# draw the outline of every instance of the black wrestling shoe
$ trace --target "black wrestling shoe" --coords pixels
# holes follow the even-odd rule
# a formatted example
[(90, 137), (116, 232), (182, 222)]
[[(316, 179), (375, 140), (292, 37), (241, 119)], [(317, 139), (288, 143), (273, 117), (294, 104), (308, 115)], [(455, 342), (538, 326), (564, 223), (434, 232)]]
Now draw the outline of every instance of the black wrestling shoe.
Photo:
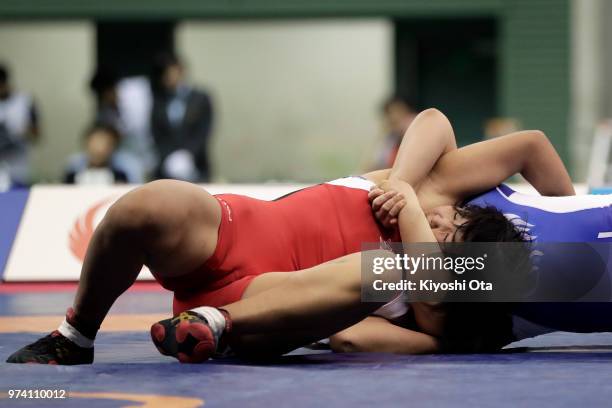
[(29, 363), (40, 364), (65, 365), (92, 364), (94, 355), (94, 348), (82, 348), (62, 335), (57, 329), (50, 334), (22, 348), (9, 356), (6, 362), (11, 363)]
[[(176, 358), (182, 363), (201, 363), (212, 357), (216, 352), (218, 347), (213, 332), (205, 318), (201, 315), (192, 311), (186, 311), (172, 318), (163, 320), (151, 326), (151, 337), (153, 342), (161, 354), (171, 356)], [(221, 310), (226, 320), (226, 327), (224, 333), (228, 333), (231, 326), (231, 322), (229, 314), (225, 311)]]

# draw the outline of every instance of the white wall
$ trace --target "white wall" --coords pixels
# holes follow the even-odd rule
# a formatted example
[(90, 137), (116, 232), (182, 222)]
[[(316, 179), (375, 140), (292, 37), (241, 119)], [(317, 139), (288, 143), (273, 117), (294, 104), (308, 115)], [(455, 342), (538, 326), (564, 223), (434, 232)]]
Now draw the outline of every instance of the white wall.
[(587, 176), (594, 132), (597, 124), (605, 114), (603, 104), (606, 100), (602, 83), (605, 58), (605, 40), (602, 28), (602, 16), (604, 12), (604, 0), (572, 0), (571, 5), (572, 9), (572, 47), (571, 78), (572, 82), (571, 93), (571, 130), (569, 143), (574, 180), (585, 180)]
[[(186, 22), (177, 27), (177, 48), (185, 58), (193, 81), (208, 88), (215, 99), (217, 114), (213, 150), (217, 179), (233, 181), (258, 181), (270, 179), (305, 181), (318, 181), (358, 171), (368, 157), (380, 132), (379, 106), (392, 88), (392, 27), (386, 20), (325, 20), (242, 22)], [(68, 156), (80, 148), (80, 134), (92, 118), (93, 102), (87, 87), (95, 62), (95, 28), (92, 23), (83, 21), (37, 22), (0, 23), (0, 61), (8, 62), (16, 88), (34, 94), (41, 114), (42, 141), (33, 151), (33, 165), (36, 178), (43, 181), (52, 181), (59, 178)]]
[(41, 116), (42, 141), (33, 151), (33, 167), (35, 178), (43, 180), (53, 180), (59, 178), (67, 156), (80, 148), (80, 136), (85, 126), (91, 119), (92, 106), (87, 86), (94, 64), (95, 29), (90, 22), (30, 22), (0, 23), (0, 60), (9, 66), (13, 83), (17, 89), (28, 92), (34, 96)]
[(213, 155), (217, 178), (232, 181), (255, 181), (269, 179), (305, 181), (324, 180), (358, 171), (371, 151), (380, 132), (379, 106), (392, 88), (392, 27), (386, 20), (306, 20), (308, 21), (231, 23), (187, 22), (177, 28), (177, 49), (184, 56), (193, 81), (208, 88), (214, 97), (217, 123), (215, 129)]

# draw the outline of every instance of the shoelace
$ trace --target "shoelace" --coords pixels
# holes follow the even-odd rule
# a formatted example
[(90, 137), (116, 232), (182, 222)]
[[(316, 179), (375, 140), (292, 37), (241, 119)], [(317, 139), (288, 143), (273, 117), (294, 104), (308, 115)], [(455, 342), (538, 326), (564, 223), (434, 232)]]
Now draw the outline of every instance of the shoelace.
[(34, 351), (48, 351), (50, 347), (48, 346), (52, 346), (54, 350), (59, 348), (64, 350), (73, 344), (71, 344), (68, 339), (67, 339), (58, 332), (55, 331), (50, 334), (42, 338), (31, 344), (29, 348)]
[(205, 318), (199, 314), (189, 311), (185, 311), (187, 312), (182, 312), (177, 316), (173, 317), (171, 320), (171, 324), (175, 325), (182, 321), (189, 321), (202, 320), (205, 322), (207, 322)]

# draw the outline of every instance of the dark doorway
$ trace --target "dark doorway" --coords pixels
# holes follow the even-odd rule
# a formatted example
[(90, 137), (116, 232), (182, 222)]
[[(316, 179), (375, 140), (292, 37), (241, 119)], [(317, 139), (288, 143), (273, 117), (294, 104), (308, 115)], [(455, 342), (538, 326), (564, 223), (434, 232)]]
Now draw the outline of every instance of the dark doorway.
[(395, 21), (396, 58), (395, 69), (395, 78), (396, 92), (409, 98), (417, 103), (417, 108), (436, 107), (448, 115), (454, 127), (458, 142), (463, 145), (482, 139), (484, 121), (498, 115), (497, 102), (497, 39), (496, 20), (490, 19), (404, 19)]
[(174, 37), (175, 21), (141, 22), (97, 22), (97, 62), (98, 66), (110, 67), (122, 77), (141, 75), (148, 75), (151, 70), (151, 64), (158, 53), (165, 51), (174, 52)]

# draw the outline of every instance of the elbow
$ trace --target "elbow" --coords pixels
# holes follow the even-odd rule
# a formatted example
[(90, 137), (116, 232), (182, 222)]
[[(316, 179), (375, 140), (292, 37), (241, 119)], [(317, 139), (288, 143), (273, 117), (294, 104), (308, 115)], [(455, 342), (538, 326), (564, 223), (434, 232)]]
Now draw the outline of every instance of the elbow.
[(520, 155), (523, 159), (521, 167), (516, 172), (523, 173), (530, 163), (538, 161), (540, 157), (552, 147), (552, 145), (544, 132), (540, 130), (526, 130), (519, 132), (516, 136), (522, 148)]
[(446, 115), (436, 108), (429, 108), (422, 111), (416, 116), (415, 121), (419, 120), (426, 121), (433, 124), (441, 129), (443, 129), (454, 137), (450, 121)]
[(539, 130), (526, 130), (525, 133), (531, 143), (535, 146), (547, 145), (551, 143), (550, 142), (547, 136), (543, 131)]
[(418, 116), (423, 117), (436, 117), (444, 120), (448, 120), (446, 116), (439, 109), (431, 107), (424, 110), (420, 112)]
[(539, 166), (541, 162), (542, 157), (547, 157), (551, 155), (556, 155), (555, 148), (545, 133), (540, 130), (530, 130), (526, 132), (528, 141), (525, 145), (527, 150), (525, 156), (532, 166), (535, 165)]
[(353, 337), (354, 336), (346, 335), (341, 333), (335, 335), (330, 338), (330, 346), (332, 350), (337, 353), (351, 353), (363, 351)]
[(547, 137), (545, 133), (541, 130), (535, 129), (531, 130), (526, 130), (525, 132), (530, 134), (533, 138), (534, 137), (542, 139), (547, 139)]

